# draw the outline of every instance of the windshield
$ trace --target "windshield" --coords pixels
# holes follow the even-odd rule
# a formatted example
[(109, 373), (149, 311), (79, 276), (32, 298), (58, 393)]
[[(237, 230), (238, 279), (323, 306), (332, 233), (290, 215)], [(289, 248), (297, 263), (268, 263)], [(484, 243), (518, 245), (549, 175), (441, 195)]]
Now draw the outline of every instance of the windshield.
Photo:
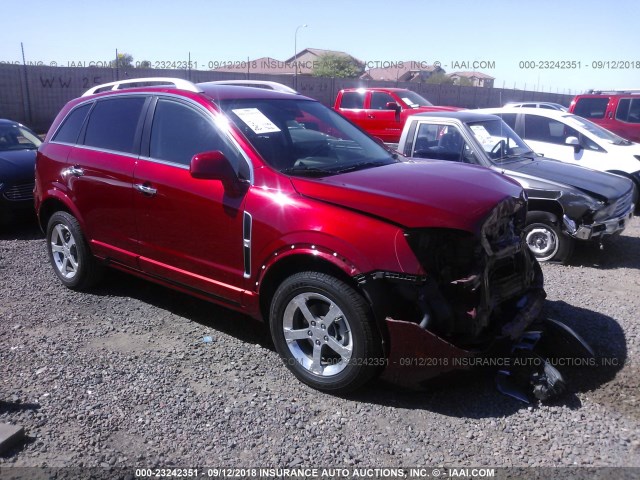
[(581, 117), (574, 115), (566, 115), (564, 118), (568, 124), (572, 125), (575, 127), (579, 127), (600, 139), (618, 145), (629, 145), (633, 142), (626, 140), (610, 131), (605, 129), (590, 121)]
[(502, 119), (467, 122), (467, 124), (476, 138), (490, 158), (494, 163), (499, 164), (509, 160), (520, 159), (521, 156), (528, 155), (533, 153), (525, 143)]
[(0, 125), (0, 151), (32, 149), (37, 149), (42, 142), (35, 134), (26, 128), (18, 124), (10, 124), (8, 125)]
[(433, 106), (433, 104), (424, 98), (420, 95), (412, 91), (406, 90), (408, 91), (396, 92), (399, 96), (408, 106), (412, 108), (416, 108), (428, 106)]
[(269, 165), (284, 174), (306, 176), (323, 176), (393, 163), (397, 161), (395, 155), (336, 113), (317, 102), (300, 99), (234, 99), (220, 102), (222, 109), (242, 132)]

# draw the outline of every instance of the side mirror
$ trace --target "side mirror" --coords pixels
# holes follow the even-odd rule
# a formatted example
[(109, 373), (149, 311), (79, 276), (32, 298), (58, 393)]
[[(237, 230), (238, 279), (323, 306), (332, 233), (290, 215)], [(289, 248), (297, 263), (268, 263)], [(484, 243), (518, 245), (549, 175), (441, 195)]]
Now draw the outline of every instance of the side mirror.
[(385, 106), (385, 109), (390, 110), (399, 111), (401, 110), (401, 106), (396, 102), (387, 102)]
[(243, 185), (244, 182), (239, 179), (237, 174), (226, 156), (220, 151), (210, 151), (196, 154), (192, 158), (190, 164), (190, 173), (193, 178), (199, 179), (220, 180), (226, 192), (234, 196), (241, 194), (244, 190)]
[(196, 154), (192, 158), (190, 164), (190, 173), (193, 178), (201, 179), (220, 180), (224, 183), (236, 180), (237, 176), (231, 165), (225, 155), (220, 151), (210, 151)]
[(565, 143), (565, 144), (569, 145), (574, 146), (574, 150), (576, 154), (577, 153), (582, 149), (582, 147), (578, 138), (574, 136), (570, 136), (566, 138)]
[(402, 109), (400, 105), (396, 102), (387, 102), (385, 106), (386, 111), (387, 110), (393, 110), (395, 113), (395, 120), (396, 122), (400, 122), (400, 113)]

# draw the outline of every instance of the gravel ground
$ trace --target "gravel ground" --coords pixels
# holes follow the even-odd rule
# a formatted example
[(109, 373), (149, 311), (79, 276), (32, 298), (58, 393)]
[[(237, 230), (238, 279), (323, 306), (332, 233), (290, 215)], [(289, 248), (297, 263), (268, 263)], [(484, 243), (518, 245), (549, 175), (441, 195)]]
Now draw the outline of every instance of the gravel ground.
[(270, 342), (267, 328), (252, 319), (123, 274), (112, 272), (94, 293), (76, 293), (62, 287), (48, 263), (42, 236), (31, 224), (0, 235), (0, 423), (24, 425), (29, 442), (0, 458), (0, 466), (214, 466), (263, 467), (319, 466), (323, 467), (460, 466), (640, 466), (640, 370), (639, 366), (640, 256), (640, 220), (635, 218), (624, 234), (601, 250), (585, 246), (578, 248), (571, 266), (545, 265), (548, 315), (568, 323), (592, 344), (599, 356), (617, 358), (619, 365), (572, 371), (568, 393), (549, 404), (528, 406), (498, 393), (487, 375), (475, 375), (440, 384), (425, 392), (403, 392), (378, 382), (347, 398), (321, 394), (296, 381), (281, 363)]

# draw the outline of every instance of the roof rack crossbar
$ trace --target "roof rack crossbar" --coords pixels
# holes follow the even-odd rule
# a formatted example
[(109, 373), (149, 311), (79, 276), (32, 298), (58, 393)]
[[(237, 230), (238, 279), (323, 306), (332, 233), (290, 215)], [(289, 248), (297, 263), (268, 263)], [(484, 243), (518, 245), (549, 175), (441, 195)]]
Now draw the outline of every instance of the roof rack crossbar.
[(82, 95), (83, 97), (93, 95), (99, 90), (110, 88), (107, 90), (118, 90), (122, 85), (141, 83), (150, 83), (173, 84), (175, 88), (193, 92), (201, 92), (202, 90), (190, 81), (184, 79), (167, 77), (148, 77), (146, 78), (134, 78), (117, 81), (94, 86), (88, 90)]

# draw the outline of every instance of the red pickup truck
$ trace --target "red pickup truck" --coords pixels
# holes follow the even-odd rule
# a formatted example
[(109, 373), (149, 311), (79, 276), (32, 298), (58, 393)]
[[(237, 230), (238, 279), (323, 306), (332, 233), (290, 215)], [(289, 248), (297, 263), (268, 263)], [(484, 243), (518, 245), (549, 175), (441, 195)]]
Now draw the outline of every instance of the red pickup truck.
[(333, 108), (371, 135), (375, 136), (388, 143), (399, 143), (400, 136), (407, 118), (411, 115), (424, 112), (451, 111), (456, 111), (461, 109), (456, 107), (436, 106), (418, 94), (410, 90), (398, 88), (352, 88), (339, 91)]

